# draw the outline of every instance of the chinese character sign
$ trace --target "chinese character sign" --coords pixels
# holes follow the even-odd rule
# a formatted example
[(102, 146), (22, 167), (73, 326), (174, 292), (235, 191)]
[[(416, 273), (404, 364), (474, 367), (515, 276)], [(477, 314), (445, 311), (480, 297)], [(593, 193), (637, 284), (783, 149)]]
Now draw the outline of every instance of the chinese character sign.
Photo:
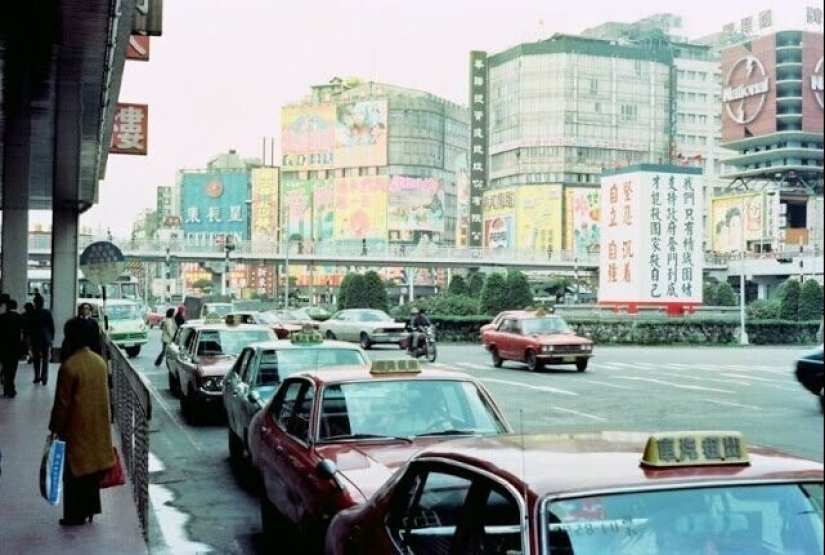
[(469, 93), (470, 127), (471, 134), (470, 141), (470, 166), (469, 170), (470, 192), (468, 235), (468, 246), (477, 247), (484, 245), (485, 240), (484, 234), (485, 228), (482, 200), (486, 188), (488, 175), (487, 156), (488, 143), (487, 136), (487, 81), (488, 77), (487, 56), (485, 52), (473, 51), (470, 54), (470, 89)]
[(610, 304), (620, 303), (637, 304), (700, 303), (703, 266), (702, 229), (703, 192), (701, 169), (674, 166), (640, 165), (603, 173), (601, 181), (601, 203), (602, 226), (600, 250), (600, 302)]
[(118, 103), (116, 109), (113, 125), (111, 142), (109, 150), (110, 153), (142, 155), (146, 155), (148, 150), (148, 105), (142, 104), (124, 104)]
[(251, 222), (252, 239), (257, 241), (276, 240), (278, 225), (279, 187), (279, 177), (278, 168), (263, 167), (252, 169), (250, 177), (252, 187)]
[(198, 239), (208, 243), (212, 240), (227, 234), (246, 239), (248, 235), (248, 190), (249, 174), (245, 172), (192, 172), (183, 174), (181, 189), (182, 228), (185, 236), (192, 239)]

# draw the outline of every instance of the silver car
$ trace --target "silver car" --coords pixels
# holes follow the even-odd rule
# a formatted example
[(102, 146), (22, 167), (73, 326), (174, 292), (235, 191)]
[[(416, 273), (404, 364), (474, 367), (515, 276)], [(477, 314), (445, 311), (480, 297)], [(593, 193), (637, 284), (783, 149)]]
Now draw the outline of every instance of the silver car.
[(327, 320), (320, 324), (320, 330), (327, 339), (334, 339), (359, 342), (363, 349), (370, 349), (373, 344), (396, 344), (400, 346), (405, 333), (405, 324), (396, 322), (384, 311), (373, 309), (346, 309), (335, 313)]

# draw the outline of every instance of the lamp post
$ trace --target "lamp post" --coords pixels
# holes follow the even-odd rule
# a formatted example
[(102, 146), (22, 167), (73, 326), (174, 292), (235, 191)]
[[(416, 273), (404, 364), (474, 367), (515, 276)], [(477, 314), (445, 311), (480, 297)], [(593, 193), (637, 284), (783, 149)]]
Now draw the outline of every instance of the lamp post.
[(171, 257), (170, 248), (167, 246), (165, 256), (165, 287), (166, 295), (164, 300), (171, 305), (171, 286), (170, 282), (171, 278)]
[(740, 296), (739, 302), (740, 322), (740, 345), (744, 346), (749, 344), (746, 328), (746, 287), (745, 264), (746, 245), (745, 236), (745, 207), (743, 201), (741, 207), (742, 213), (741, 217), (742, 221), (740, 228)]

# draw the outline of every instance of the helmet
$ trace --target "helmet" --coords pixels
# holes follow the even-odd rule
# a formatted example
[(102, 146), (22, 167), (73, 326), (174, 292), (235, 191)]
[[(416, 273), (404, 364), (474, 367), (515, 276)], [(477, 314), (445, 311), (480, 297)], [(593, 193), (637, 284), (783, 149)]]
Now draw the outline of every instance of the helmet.
[(423, 308), (422, 308), (418, 311), (421, 315), (425, 314), (426, 310)]
[(419, 309), (414, 307), (411, 310), (411, 314), (414, 315), (420, 314), (419, 313)]

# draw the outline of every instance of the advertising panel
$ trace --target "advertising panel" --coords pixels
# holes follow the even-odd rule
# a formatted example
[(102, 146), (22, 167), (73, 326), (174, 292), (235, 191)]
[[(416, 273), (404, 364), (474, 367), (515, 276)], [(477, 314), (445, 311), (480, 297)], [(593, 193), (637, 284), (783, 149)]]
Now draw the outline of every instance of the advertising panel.
[(583, 258), (591, 254), (598, 253), (600, 248), (601, 234), (601, 189), (587, 188), (567, 188), (565, 198), (565, 249), (572, 252), (575, 257)]
[(602, 227), (600, 254), (599, 302), (606, 304), (636, 305), (699, 304), (702, 298), (703, 254), (702, 249), (703, 234), (702, 225), (703, 187), (701, 169), (667, 165), (643, 164), (602, 173), (601, 179)]
[(256, 293), (270, 297), (274, 296), (275, 288), (275, 266), (259, 264), (260, 265), (248, 266), (248, 286), (252, 288)]
[(343, 103), (337, 105), (337, 113), (334, 138), (335, 142), (334, 158), (336, 167), (340, 168), (349, 167), (370, 167), (387, 165), (387, 112), (388, 106), (386, 100), (367, 100)]
[(455, 236), (457, 245), (464, 246), (468, 245), (470, 210), (470, 181), (469, 177), (467, 157), (466, 153), (461, 153), (455, 157), (452, 168), (455, 173), (456, 183), (456, 201), (457, 207)]
[(470, 184), (469, 226), (468, 244), (472, 247), (477, 247), (488, 244), (486, 239), (487, 235), (484, 220), (485, 216), (482, 205), (482, 199), (487, 187), (488, 173), (488, 143), (487, 134), (488, 78), (487, 53), (482, 51), (470, 51), (470, 86), (469, 94), (470, 120), (470, 168), (469, 172)]
[(335, 231), (335, 222), (334, 218), (335, 208), (334, 181), (330, 180), (316, 180), (311, 182), (314, 216), (313, 220), (314, 222), (313, 237), (317, 241), (333, 240)]
[(251, 215), (251, 232), (253, 241), (262, 241), (276, 239), (279, 225), (278, 218), (279, 194), (279, 169), (273, 167), (253, 168), (250, 175), (252, 194)]
[(188, 240), (202, 244), (214, 244), (221, 241), (226, 234), (233, 236), (234, 240), (239, 243), (247, 238), (247, 207), (249, 174), (245, 172), (211, 172), (209, 173), (184, 173), (181, 184), (182, 226), (184, 235)]
[(113, 124), (111, 141), (109, 153), (140, 155), (146, 155), (148, 151), (148, 104), (134, 104), (118, 103), (116, 107)]
[(213, 275), (208, 269), (201, 267), (198, 263), (180, 262), (180, 274), (184, 284), (185, 289), (192, 291), (194, 288), (194, 284), (202, 281), (211, 282)]
[(710, 224), (709, 232), (713, 251), (720, 253), (740, 252), (750, 242), (759, 242), (772, 241), (776, 239), (778, 220), (776, 209), (775, 195), (768, 195), (764, 191), (744, 194), (723, 196), (711, 199)]
[(825, 107), (825, 90), (823, 90), (823, 66), (825, 62), (823, 55), (823, 35), (819, 33), (805, 32), (802, 37), (802, 80), (802, 129), (807, 132), (822, 133), (825, 122), (823, 118), (823, 107)]
[(336, 118), (335, 105), (330, 104), (313, 106), (284, 106), (281, 111), (282, 131), (281, 141), (282, 161), (282, 169), (287, 170), (307, 170), (330, 169), (334, 167), (335, 124)]
[(562, 238), (561, 230), (563, 210), (562, 199), (562, 185), (546, 185), (520, 186), (516, 192), (516, 230), (517, 248), (521, 250), (545, 252), (549, 250), (556, 251), (561, 250)]
[(722, 141), (727, 142), (776, 132), (776, 34), (756, 38), (748, 42), (728, 47), (722, 51)]
[(361, 176), (363, 177), (339, 178), (335, 180), (335, 221), (336, 237), (343, 240), (366, 239), (370, 240), (379, 239), (386, 239), (387, 221), (387, 205), (389, 178), (385, 176)]
[(413, 241), (417, 232), (427, 232), (439, 240), (445, 231), (444, 206), (444, 189), (439, 180), (433, 177), (423, 178), (400, 176), (396, 175), (391, 178), (388, 191), (387, 223), (390, 241)]
[(311, 238), (312, 226), (312, 183), (308, 181), (284, 181), (281, 186), (281, 225), (290, 241), (306, 240)]
[(517, 239), (515, 231), (516, 205), (516, 191), (512, 188), (485, 191), (482, 204), (483, 212), (483, 233), (484, 241), (483, 246), (491, 248), (515, 248)]

